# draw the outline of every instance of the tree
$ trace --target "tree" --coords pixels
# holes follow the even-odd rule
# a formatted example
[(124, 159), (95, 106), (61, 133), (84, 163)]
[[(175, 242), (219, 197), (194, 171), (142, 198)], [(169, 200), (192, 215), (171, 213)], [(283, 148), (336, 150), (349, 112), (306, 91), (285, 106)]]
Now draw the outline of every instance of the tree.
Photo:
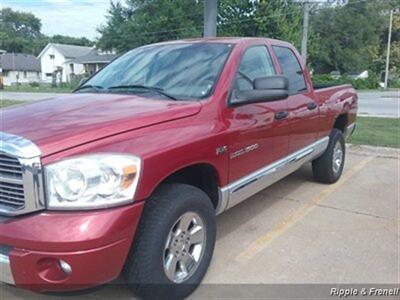
[[(313, 4), (311, 12), (308, 37), (308, 65), (318, 73), (328, 73), (333, 70), (338, 70), (343, 73), (368, 70), (378, 75), (383, 70), (387, 32), (388, 9), (399, 6), (400, 0), (369, 1), (351, 0), (333, 0), (326, 2)], [(112, 2), (109, 11), (107, 23), (100, 28), (101, 37), (98, 41), (98, 47), (105, 49), (115, 49), (122, 52), (144, 44), (190, 37), (201, 37), (203, 28), (203, 0), (124, 0)], [(289, 41), (299, 48), (301, 43), (303, 14), (303, 7), (300, 1), (292, 0), (219, 0), (217, 27), (218, 36), (249, 36), (274, 38)], [(399, 42), (394, 24), (392, 43), (391, 69), (398, 73), (399, 65)]]
[(203, 2), (194, 0), (125, 0), (125, 6), (118, 2), (112, 2), (109, 10), (106, 24), (98, 29), (101, 36), (97, 43), (100, 48), (109, 50), (114, 49), (120, 52), (126, 51), (135, 47), (145, 44), (167, 40), (171, 40), (199, 36), (201, 36), (203, 20)]
[(80, 38), (62, 35), (55, 35), (48, 38), (48, 41), (52, 43), (56, 43), (73, 45), (84, 46), (93, 46), (94, 44), (94, 42), (84, 37), (80, 37)]
[(219, 36), (257, 36), (258, 32), (258, 29), (255, 22), (255, 13), (257, 9), (258, 4), (254, 1), (248, 0), (226, 0), (222, 1), (220, 0), (218, 10), (218, 30), (217, 32)]
[(9, 52), (15, 52), (34, 53), (38, 50), (35, 48), (35, 41), (41, 37), (41, 21), (31, 13), (26, 13), (15, 11), (9, 8), (0, 9), (0, 48)]
[(373, 55), (376, 46), (380, 44), (381, 33), (383, 32), (384, 16), (382, 12), (383, 7), (382, 3), (374, 1), (364, 1), (350, 0), (348, 4), (343, 6), (325, 7), (314, 12), (312, 16), (312, 25), (318, 37), (315, 50), (310, 52), (310, 60), (316, 71), (320, 73), (327, 73), (333, 70), (338, 70), (343, 73), (348, 73), (354, 71), (360, 71), (374, 68)]
[(261, 0), (256, 1), (250, 0), (221, 0), (219, 5), (218, 26), (218, 34), (224, 36), (241, 36), (266, 37), (286, 40), (298, 46), (300, 45), (302, 29), (302, 6), (298, 3), (291, 0), (273, 0), (275, 1)]
[(78, 38), (60, 35), (55, 35), (51, 37), (45, 35), (41, 33), (41, 20), (30, 13), (15, 11), (9, 8), (0, 9), (0, 49), (5, 50), (8, 52), (33, 54), (38, 55), (41, 51), (49, 42), (85, 46), (92, 46), (94, 43), (86, 38)]
[(391, 47), (390, 66), (390, 73), (394, 79), (396, 79), (400, 82), (400, 15), (396, 15), (393, 19), (392, 41)]
[[(293, 1), (281, 0), (270, 1), (264, 0), (260, 0), (257, 10), (255, 14), (256, 18), (256, 23), (258, 27), (259, 33), (262, 36), (288, 41), (295, 45), (299, 49), (302, 33), (302, 29), (303, 11), (302, 6), (298, 3)], [(309, 33), (311, 37), (311, 28)]]
[[(400, 81), (400, 15), (393, 14), (393, 22), (391, 42), (389, 72), (390, 82), (394, 80)], [(385, 30), (381, 33), (381, 43), (374, 48), (373, 58), (374, 64), (374, 70), (377, 74), (381, 74), (383, 78), (385, 68), (387, 48), (388, 36), (388, 32), (389, 14), (387, 14), (385, 22), (386, 26)]]
[(127, 34), (126, 22), (129, 18), (131, 13), (129, 8), (123, 7), (121, 3), (112, 1), (110, 7), (108, 11), (107, 20), (106, 24), (100, 27), (98, 31), (101, 35), (100, 39), (97, 42), (97, 46), (105, 50), (111, 50), (116, 49), (120, 51), (128, 50), (129, 41), (127, 41), (131, 38), (127, 38)]

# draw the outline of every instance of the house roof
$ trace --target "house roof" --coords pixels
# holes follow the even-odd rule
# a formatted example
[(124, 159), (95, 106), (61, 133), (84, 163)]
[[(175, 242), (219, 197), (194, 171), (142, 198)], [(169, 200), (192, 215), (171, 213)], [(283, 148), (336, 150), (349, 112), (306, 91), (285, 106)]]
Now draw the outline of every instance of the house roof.
[(86, 55), (94, 49), (92, 47), (82, 46), (71, 45), (52, 43), (50, 43), (46, 45), (46, 46), (38, 56), (39, 59), (47, 49), (52, 46), (64, 56), (64, 57), (72, 59)]
[(41, 71), (41, 67), (40, 60), (38, 59), (34, 56), (29, 54), (13, 53), (7, 53), (0, 55), (0, 65), (3, 70), (27, 71), (36, 71), (40, 72)]
[(92, 51), (85, 55), (77, 58), (73, 60), (73, 62), (78, 63), (84, 64), (93, 63), (108, 63), (112, 60), (118, 55), (114, 54), (101, 54), (97, 52), (99, 51), (93, 50)]

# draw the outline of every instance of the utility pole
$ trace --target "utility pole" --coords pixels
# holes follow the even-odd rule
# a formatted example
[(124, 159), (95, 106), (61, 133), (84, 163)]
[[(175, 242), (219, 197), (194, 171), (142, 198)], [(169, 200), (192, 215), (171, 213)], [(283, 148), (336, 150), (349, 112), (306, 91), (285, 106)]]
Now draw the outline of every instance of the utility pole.
[(386, 90), (388, 86), (389, 68), (390, 55), (391, 39), (392, 28), (393, 18), (393, 9), (391, 9), (390, 12), (390, 17), (389, 30), (388, 37), (387, 50), (386, 59), (385, 76), (384, 83), (384, 87)]
[(217, 21), (217, 8), (218, 0), (204, 0), (204, 37), (216, 37)]
[(306, 64), (307, 58), (307, 48), (308, 32), (309, 14), (310, 6), (309, 2), (305, 1), (304, 3), (303, 14), (303, 28), (302, 37), (301, 50), (301, 54), (303, 58), (305, 64)]

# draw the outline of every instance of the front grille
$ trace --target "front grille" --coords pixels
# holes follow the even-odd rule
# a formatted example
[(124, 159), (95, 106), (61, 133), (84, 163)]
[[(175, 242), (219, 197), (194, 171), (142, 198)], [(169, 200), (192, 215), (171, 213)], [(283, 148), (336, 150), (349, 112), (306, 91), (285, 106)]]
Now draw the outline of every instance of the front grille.
[(41, 151), (33, 142), (23, 137), (7, 133), (0, 131), (0, 216), (17, 216), (45, 209), (42, 167), (41, 164)]
[(18, 210), (24, 207), (25, 203), (24, 189), (23, 184), (23, 172), (22, 167), (18, 159), (4, 154), (0, 154), (0, 207), (4, 209)]
[(22, 168), (20, 162), (15, 158), (2, 154), (0, 154), (0, 176), (11, 177), (22, 179)]

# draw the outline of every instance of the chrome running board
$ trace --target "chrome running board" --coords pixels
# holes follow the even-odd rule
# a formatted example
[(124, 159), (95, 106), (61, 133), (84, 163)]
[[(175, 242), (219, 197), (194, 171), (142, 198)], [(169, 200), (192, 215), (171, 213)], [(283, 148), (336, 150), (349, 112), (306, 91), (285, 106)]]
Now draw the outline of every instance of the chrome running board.
[(216, 213), (219, 214), (228, 209), (236, 205), (269, 186), (290, 174), (300, 168), (303, 164), (313, 160), (322, 154), (326, 150), (329, 143), (329, 137), (325, 137), (300, 150), (293, 153), (288, 156), (262, 168), (246, 176), (219, 189), (219, 204)]

